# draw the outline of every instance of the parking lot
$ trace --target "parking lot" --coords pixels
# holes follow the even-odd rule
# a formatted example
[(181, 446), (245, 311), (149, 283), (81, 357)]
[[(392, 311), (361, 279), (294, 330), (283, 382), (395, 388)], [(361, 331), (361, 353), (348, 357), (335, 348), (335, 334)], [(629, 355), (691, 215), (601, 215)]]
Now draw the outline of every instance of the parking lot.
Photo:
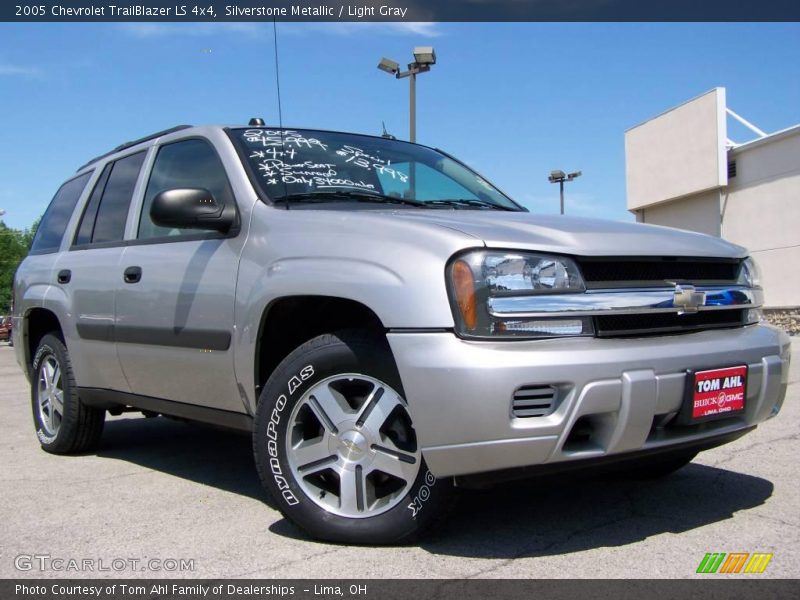
[[(534, 480), (485, 491), (462, 492), (448, 522), (435, 536), (419, 545), (395, 548), (345, 547), (313, 542), (283, 519), (264, 497), (254, 467), (249, 436), (164, 419), (127, 415), (108, 419), (101, 448), (94, 454), (67, 457), (48, 455), (40, 450), (31, 424), (29, 387), (7, 344), (0, 344), (0, 466), (0, 523), (0, 577), (94, 577), (101, 576), (293, 578), (297, 577), (396, 578), (545, 578), (550, 577), (691, 578), (706, 552), (770, 552), (775, 554), (765, 573), (746, 577), (800, 577), (800, 430), (800, 338), (793, 338), (794, 361), (784, 412), (751, 434), (731, 444), (700, 455), (693, 464), (667, 479), (641, 483), (612, 478), (566, 477)], [(19, 555), (102, 561), (107, 565), (127, 559), (166, 561), (192, 559), (193, 571), (142, 571), (138, 568), (81, 573), (37, 569), (18, 571)]]

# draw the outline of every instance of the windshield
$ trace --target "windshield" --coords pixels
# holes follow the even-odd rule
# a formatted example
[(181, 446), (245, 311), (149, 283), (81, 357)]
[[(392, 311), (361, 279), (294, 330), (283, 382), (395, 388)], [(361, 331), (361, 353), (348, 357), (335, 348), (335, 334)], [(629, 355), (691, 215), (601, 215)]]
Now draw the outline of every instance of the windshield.
[(272, 201), (301, 202), (387, 202), (395, 204), (428, 208), (455, 208), (524, 210), (481, 177), (457, 161), (432, 149), (401, 141), (353, 134), (295, 129), (248, 128), (233, 130), (234, 137), (241, 143), (246, 158), (262, 190)]

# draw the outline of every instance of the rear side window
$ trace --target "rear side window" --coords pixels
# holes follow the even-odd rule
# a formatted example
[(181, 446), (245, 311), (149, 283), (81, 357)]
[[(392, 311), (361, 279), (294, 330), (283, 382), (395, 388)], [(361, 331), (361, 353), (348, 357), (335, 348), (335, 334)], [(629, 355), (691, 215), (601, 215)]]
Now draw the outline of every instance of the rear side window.
[(128, 212), (136, 182), (145, 157), (145, 152), (143, 151), (115, 161), (105, 184), (94, 221), (91, 243), (122, 241)]
[(138, 239), (146, 239), (166, 236), (197, 235), (198, 231), (189, 229), (171, 229), (158, 226), (151, 221), (150, 210), (154, 197), (161, 191), (178, 188), (203, 188), (211, 192), (216, 201), (221, 205), (233, 204), (233, 194), (223, 165), (213, 146), (207, 141), (200, 139), (190, 139), (161, 146), (159, 150), (152, 169), (145, 195), (139, 224)]
[(92, 192), (83, 214), (75, 237), (74, 244), (79, 245), (87, 244), (91, 243), (95, 222), (101, 198), (113, 165), (109, 162), (105, 167)]
[(68, 223), (78, 200), (82, 193), (90, 177), (91, 171), (64, 183), (57, 192), (43, 216), (31, 245), (31, 254), (39, 254), (58, 251)]

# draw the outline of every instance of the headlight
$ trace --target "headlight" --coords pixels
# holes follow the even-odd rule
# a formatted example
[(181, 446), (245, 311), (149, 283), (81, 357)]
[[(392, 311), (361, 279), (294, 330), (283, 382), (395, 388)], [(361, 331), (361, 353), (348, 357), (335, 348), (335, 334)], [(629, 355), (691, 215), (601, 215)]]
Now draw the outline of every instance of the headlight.
[(571, 258), (541, 254), (514, 252), (474, 251), (458, 257), (449, 264), (446, 275), (459, 336), (479, 338), (498, 337), (532, 338), (591, 335), (593, 331), (590, 318), (537, 318), (533, 319), (505, 318), (491, 315), (487, 308), (492, 297), (536, 295), (568, 293), (584, 293), (585, 286), (577, 266)]
[(737, 283), (752, 288), (761, 288), (761, 274), (756, 262), (752, 257), (747, 257), (742, 263)]

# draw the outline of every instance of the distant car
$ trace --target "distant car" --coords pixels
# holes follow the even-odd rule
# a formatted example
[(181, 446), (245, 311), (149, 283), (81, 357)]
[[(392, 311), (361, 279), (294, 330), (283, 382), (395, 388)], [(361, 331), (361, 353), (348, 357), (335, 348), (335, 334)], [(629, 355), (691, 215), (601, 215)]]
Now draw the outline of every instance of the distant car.
[(0, 316), (0, 341), (5, 341), (10, 343), (12, 338), (11, 336), (12, 332), (12, 321), (11, 317), (4, 317)]

